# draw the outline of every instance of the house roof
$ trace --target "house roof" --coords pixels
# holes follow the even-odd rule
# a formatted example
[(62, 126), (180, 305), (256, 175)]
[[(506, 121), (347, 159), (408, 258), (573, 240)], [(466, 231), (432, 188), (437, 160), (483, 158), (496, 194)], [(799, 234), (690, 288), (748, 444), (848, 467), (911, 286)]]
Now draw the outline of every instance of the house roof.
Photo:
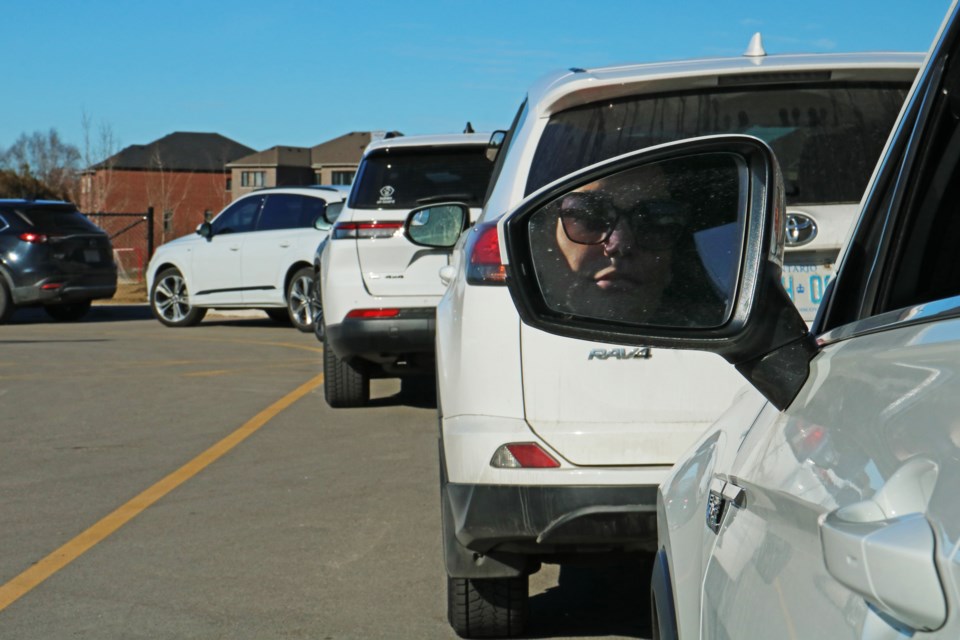
[(311, 167), (311, 149), (303, 147), (294, 147), (278, 145), (237, 159), (227, 164), (227, 168), (242, 167), (267, 167), (290, 166)]
[(365, 149), (371, 141), (378, 139), (400, 137), (402, 133), (394, 131), (386, 132), (352, 132), (319, 144), (311, 148), (312, 166), (348, 164), (353, 165), (358, 165)]
[(216, 133), (175, 132), (145, 145), (131, 145), (105, 160), (92, 166), (92, 170), (105, 168), (135, 170), (158, 170), (208, 172), (223, 172), (226, 164), (238, 158), (253, 153), (253, 149)]

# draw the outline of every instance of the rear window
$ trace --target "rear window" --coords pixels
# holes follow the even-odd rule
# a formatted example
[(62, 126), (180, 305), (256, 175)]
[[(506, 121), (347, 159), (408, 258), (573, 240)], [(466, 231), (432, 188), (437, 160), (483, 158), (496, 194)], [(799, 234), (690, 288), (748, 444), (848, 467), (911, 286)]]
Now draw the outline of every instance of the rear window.
[(350, 207), (372, 209), (409, 209), (432, 202), (457, 201), (476, 207), (481, 206), (491, 175), (493, 164), (486, 156), (484, 144), (466, 147), (418, 148), (391, 148), (374, 151), (364, 159), (351, 193)]
[(15, 209), (20, 217), (39, 232), (50, 235), (64, 235), (74, 233), (102, 233), (101, 229), (91, 222), (82, 214), (73, 207), (65, 206), (51, 206), (47, 207), (29, 207)]
[(724, 89), (635, 97), (576, 108), (552, 116), (539, 142), (525, 189), (527, 194), (556, 179), (583, 167), (638, 149), (675, 140), (706, 135), (737, 133), (752, 135), (766, 141), (775, 151), (783, 172), (787, 204), (858, 203), (911, 85), (900, 83), (819, 83), (813, 84)]

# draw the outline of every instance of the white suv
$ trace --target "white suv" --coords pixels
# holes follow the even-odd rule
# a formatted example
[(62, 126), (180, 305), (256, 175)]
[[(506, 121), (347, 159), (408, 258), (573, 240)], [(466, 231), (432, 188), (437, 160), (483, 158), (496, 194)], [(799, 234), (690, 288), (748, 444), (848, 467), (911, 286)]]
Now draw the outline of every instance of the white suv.
[(358, 407), (369, 401), (369, 380), (378, 377), (415, 377), (434, 373), (434, 318), (436, 305), (445, 288), (437, 279), (437, 270), (448, 263), (449, 250), (427, 249), (412, 243), (403, 236), (404, 224), (410, 210), (429, 203), (453, 200), (464, 202), (476, 218), (489, 184), (493, 163), (486, 155), (489, 133), (397, 137), (371, 143), (364, 152), (351, 193), (317, 259), (323, 314), (317, 337), (324, 341), (324, 383), (326, 400), (331, 407)]
[[(768, 144), (748, 136), (717, 136), (680, 142), (620, 157), (553, 187), (552, 202), (531, 203), (503, 223), (512, 289), (525, 321), (558, 334), (677, 349), (702, 349), (722, 356), (754, 385), (688, 451), (661, 486), (658, 507), (659, 547), (651, 579), (653, 638), (957, 639), (960, 635), (960, 523), (957, 495), (960, 461), (960, 283), (958, 193), (960, 186), (960, 67), (960, 13), (955, 1), (865, 191), (861, 211), (834, 281), (810, 330), (782, 288), (784, 179)], [(532, 234), (537, 222), (548, 221), (555, 203), (607, 190), (615, 183), (638, 194), (651, 190), (653, 173), (669, 175), (672, 185), (668, 199), (674, 209), (700, 209), (709, 214), (684, 229), (695, 237), (711, 227), (732, 227), (702, 245), (701, 266), (721, 253), (738, 258), (711, 310), (716, 320), (694, 326), (656, 326), (621, 303), (559, 315), (555, 310), (567, 301), (532, 276), (551, 268), (556, 243)], [(607, 226), (601, 210), (577, 222), (584, 228)], [(708, 176), (701, 169), (707, 164), (726, 167)], [(677, 265), (692, 276), (696, 261)]]
[[(550, 183), (574, 171), (630, 151), (693, 136), (738, 132), (763, 138), (776, 150), (785, 176), (787, 245), (784, 282), (808, 321), (814, 315), (865, 186), (924, 56), (917, 54), (803, 55), (765, 56), (756, 38), (746, 56), (567, 71), (549, 76), (530, 89), (499, 152), (492, 189), (478, 223), (457, 242), (452, 261), (456, 273), (437, 310), (438, 407), (441, 420), (441, 491), (444, 555), (448, 577), (448, 618), (461, 637), (521, 634), (526, 616), (528, 576), (544, 562), (597, 561), (656, 549), (656, 491), (677, 459), (730, 403), (743, 382), (735, 369), (714, 353), (604, 344), (555, 336), (522, 322), (505, 286), (507, 271), (500, 261), (498, 219), (525, 200), (550, 191)], [(609, 239), (596, 229), (554, 228), (547, 230), (556, 240), (588, 249)], [(667, 237), (648, 235), (633, 249), (655, 251), (646, 269), (667, 264)], [(725, 284), (732, 276), (720, 264), (702, 273), (698, 285)], [(587, 263), (555, 247), (551, 260), (570, 271)], [(621, 287), (599, 264), (593, 289)], [(648, 214), (662, 220), (679, 220), (684, 214), (654, 207)], [(603, 301), (586, 293), (578, 301), (603, 312)]]
[(330, 227), (325, 215), (327, 204), (343, 202), (348, 187), (300, 187), (282, 187), (259, 190), (238, 198), (212, 220), (199, 225), (196, 234), (182, 237), (160, 246), (151, 258), (147, 273), (149, 300), (154, 316), (163, 324), (172, 327), (193, 326), (200, 322), (210, 308), (263, 309), (272, 320), (292, 322), (300, 331), (313, 331), (314, 304), (312, 259), (317, 246), (326, 236)]

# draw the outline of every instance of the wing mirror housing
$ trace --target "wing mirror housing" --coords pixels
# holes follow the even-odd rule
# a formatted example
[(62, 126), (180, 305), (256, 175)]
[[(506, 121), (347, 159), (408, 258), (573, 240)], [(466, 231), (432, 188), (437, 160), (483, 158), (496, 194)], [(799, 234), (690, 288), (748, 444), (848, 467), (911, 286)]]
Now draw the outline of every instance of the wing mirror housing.
[(322, 215), (316, 220), (314, 225), (316, 229), (324, 230), (329, 229), (336, 221), (342, 212), (345, 202), (341, 201), (339, 202), (328, 202), (324, 208)]
[(774, 405), (783, 410), (794, 399), (807, 378), (816, 343), (780, 282), (785, 230), (783, 181), (774, 153), (763, 141), (749, 136), (727, 135), (679, 141), (634, 152), (588, 167), (540, 189), (500, 221), (501, 250), (507, 261), (507, 284), (523, 321), (538, 329), (566, 337), (619, 344), (714, 352), (728, 360)]
[(422, 206), (411, 211), (406, 218), (404, 225), (404, 235), (412, 243), (419, 246), (448, 249), (454, 247), (462, 232), (469, 226), (470, 214), (468, 205), (457, 202), (448, 202)]
[(206, 221), (198, 225), (196, 233), (201, 236), (209, 240), (213, 237), (213, 231), (212, 224), (208, 221)]
[(503, 130), (497, 130), (492, 133), (487, 145), (485, 153), (488, 160), (492, 162), (495, 161), (502, 147), (507, 135), (507, 131)]

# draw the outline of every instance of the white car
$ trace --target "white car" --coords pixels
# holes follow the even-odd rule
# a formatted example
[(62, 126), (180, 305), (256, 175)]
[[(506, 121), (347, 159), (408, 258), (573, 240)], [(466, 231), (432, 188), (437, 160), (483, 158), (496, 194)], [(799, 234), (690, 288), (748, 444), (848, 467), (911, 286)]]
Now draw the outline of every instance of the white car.
[[(451, 283), (437, 309), (438, 406), (441, 420), (441, 496), (450, 624), (463, 637), (522, 634), (526, 617), (528, 576), (544, 562), (604, 562), (619, 554), (644, 554), (656, 549), (656, 494), (675, 461), (730, 404), (743, 382), (733, 367), (716, 354), (631, 344), (601, 344), (587, 333), (582, 340), (556, 336), (521, 321), (507, 288), (499, 248), (498, 219), (524, 201), (552, 192), (554, 181), (584, 167), (630, 151), (692, 136), (737, 132), (765, 138), (781, 158), (786, 196), (785, 222), (790, 238), (783, 277), (805, 318), (812, 319), (871, 172), (923, 58), (921, 54), (764, 55), (758, 38), (743, 57), (570, 70), (549, 76), (531, 88), (500, 148), (493, 187), (477, 224), (457, 242), (451, 265), (440, 275)], [(724, 284), (732, 275), (712, 262), (690, 289), (713, 282)], [(584, 247), (600, 244), (604, 237), (563, 230), (578, 238), (566, 244)], [(601, 289), (622, 287), (598, 265), (594, 274)], [(557, 266), (572, 270), (581, 258), (556, 251)], [(651, 235), (639, 241), (647, 248), (663, 247), (669, 238)], [(585, 293), (581, 303), (603, 305)], [(666, 210), (649, 214), (670, 219)]]
[(438, 269), (448, 264), (449, 250), (427, 249), (408, 242), (402, 230), (409, 211), (427, 203), (449, 200), (464, 201), (475, 218), (487, 192), (493, 163), (486, 154), (490, 134), (460, 134), (398, 137), (372, 142), (363, 154), (349, 200), (339, 213), (329, 237), (317, 259), (323, 314), (318, 336), (324, 343), (324, 385), (326, 402), (333, 407), (359, 407), (370, 399), (370, 378), (399, 377), (404, 381), (434, 373), (434, 318), (436, 305), (445, 288), (437, 279)]
[(202, 320), (208, 309), (263, 309), (272, 320), (292, 322), (300, 331), (312, 331), (315, 312), (312, 259), (317, 246), (326, 236), (330, 227), (324, 216), (327, 205), (343, 202), (349, 187), (282, 187), (259, 190), (237, 198), (211, 221), (202, 223), (195, 234), (182, 237), (160, 246), (151, 258), (147, 272), (147, 284), (152, 312), (162, 324), (172, 327), (194, 326)]
[[(653, 638), (855, 638), (859, 639), (960, 638), (960, 515), (956, 497), (960, 469), (960, 270), (956, 256), (960, 235), (957, 208), (960, 167), (960, 71), (953, 62), (960, 53), (960, 23), (955, 2), (868, 185), (857, 223), (833, 284), (810, 330), (779, 280), (784, 253), (784, 179), (770, 146), (751, 136), (719, 136), (686, 141), (623, 156), (568, 179), (523, 207), (503, 223), (512, 292), (526, 322), (551, 332), (652, 348), (709, 351), (735, 366), (753, 386), (690, 448), (661, 487), (658, 508), (659, 544), (651, 583)], [(696, 259), (677, 266), (689, 278), (726, 255), (727, 278), (716, 280), (717, 290), (693, 323), (654, 323), (619, 299), (604, 307), (570, 309), (568, 300), (536, 275), (553, 269), (554, 243), (534, 232), (569, 198), (609, 196), (614, 189), (649, 194), (656, 177), (669, 175), (669, 206), (685, 213), (683, 234), (703, 237)], [(586, 229), (608, 224), (599, 208), (577, 222)], [(655, 279), (639, 285), (635, 299), (663, 289)], [(638, 233), (650, 229), (651, 221), (631, 219)], [(665, 304), (688, 304), (674, 291)]]

